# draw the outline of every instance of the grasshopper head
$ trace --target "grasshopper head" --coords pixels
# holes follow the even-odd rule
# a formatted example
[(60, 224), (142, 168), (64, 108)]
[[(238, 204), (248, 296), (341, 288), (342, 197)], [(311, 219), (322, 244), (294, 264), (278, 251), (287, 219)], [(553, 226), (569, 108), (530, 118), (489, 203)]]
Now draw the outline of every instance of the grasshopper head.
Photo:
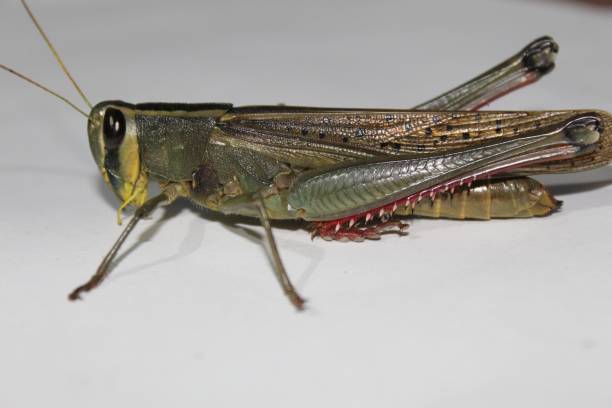
[(134, 111), (131, 105), (117, 101), (104, 101), (93, 107), (88, 119), (88, 134), (90, 147), (95, 161), (102, 173), (104, 179), (123, 204), (121, 208), (131, 204), (139, 206), (143, 204), (147, 197), (147, 184), (148, 180), (146, 172), (142, 171), (137, 133), (134, 117)]

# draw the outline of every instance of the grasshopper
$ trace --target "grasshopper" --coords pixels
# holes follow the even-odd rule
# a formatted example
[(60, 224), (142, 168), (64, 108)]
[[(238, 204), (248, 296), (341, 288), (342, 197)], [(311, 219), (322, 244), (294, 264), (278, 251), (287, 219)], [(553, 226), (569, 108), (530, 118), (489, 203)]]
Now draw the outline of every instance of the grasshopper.
[[(238, 107), (223, 103), (184, 104), (180, 103), (129, 103), (121, 101), (104, 101), (93, 106), (75, 81), (24, 0), (20, 1), (69, 80), (90, 110), (88, 114), (70, 100), (5, 65), (0, 67), (57, 97), (86, 117), (90, 150), (105, 182), (119, 199), (118, 222), (125, 207), (136, 206), (135, 213), (90, 280), (68, 294), (71, 301), (100, 285), (111, 271), (110, 265), (125, 240), (140, 220), (162, 204), (168, 205), (181, 196), (198, 206), (222, 213), (258, 218), (262, 224), (277, 279), (290, 302), (301, 311), (305, 302), (294, 288), (283, 266), (271, 228), (271, 220), (306, 220), (313, 235), (328, 240), (360, 241), (380, 238), (383, 233), (406, 234), (406, 216), (463, 219), (481, 219), (547, 216), (562, 204), (529, 175), (582, 171), (606, 165), (612, 158), (612, 117), (607, 112), (592, 110), (528, 111), (478, 111), (481, 107), (514, 90), (535, 82), (553, 69), (559, 46), (549, 37), (539, 38), (505, 61), (469, 81), (412, 109), (355, 109), (278, 106), (254, 106)], [(149, 199), (147, 191), (151, 181), (159, 184), (161, 193)]]

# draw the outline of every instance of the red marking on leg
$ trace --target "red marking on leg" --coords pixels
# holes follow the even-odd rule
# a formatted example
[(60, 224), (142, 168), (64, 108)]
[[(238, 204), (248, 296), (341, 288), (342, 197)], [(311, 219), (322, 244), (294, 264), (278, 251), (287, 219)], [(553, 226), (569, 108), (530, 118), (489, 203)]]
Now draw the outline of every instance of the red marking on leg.
[(334, 222), (319, 222), (313, 224), (312, 237), (319, 236), (325, 240), (352, 241), (359, 242), (367, 239), (372, 240), (380, 239), (381, 235), (385, 233), (396, 233), (402, 235), (406, 234), (407, 224), (401, 221), (396, 220), (392, 221), (387, 220), (373, 223), (372, 225), (356, 226), (351, 227), (345, 226), (338, 229), (332, 226)]

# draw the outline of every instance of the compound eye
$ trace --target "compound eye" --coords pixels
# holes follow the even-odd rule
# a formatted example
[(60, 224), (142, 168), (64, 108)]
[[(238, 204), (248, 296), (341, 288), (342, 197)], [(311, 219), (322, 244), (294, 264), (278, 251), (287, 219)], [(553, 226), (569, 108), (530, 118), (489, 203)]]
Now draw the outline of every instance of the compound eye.
[(103, 123), (103, 134), (105, 147), (109, 150), (118, 148), (121, 144), (124, 138), (126, 130), (126, 121), (124, 115), (120, 110), (113, 108), (107, 108), (105, 112)]

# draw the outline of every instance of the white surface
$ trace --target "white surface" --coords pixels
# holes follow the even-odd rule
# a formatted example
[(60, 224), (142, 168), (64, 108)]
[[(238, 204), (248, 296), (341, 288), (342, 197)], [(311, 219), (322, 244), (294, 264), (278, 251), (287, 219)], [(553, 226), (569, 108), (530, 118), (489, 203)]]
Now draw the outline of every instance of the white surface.
[[(612, 403), (612, 274), (611, 270), (612, 184), (584, 184), (612, 180), (612, 168), (576, 175), (545, 178), (565, 202), (564, 210), (546, 219), (481, 222), (413, 221), (410, 236), (355, 245), (314, 241), (302, 230), (276, 229), (277, 238), (289, 272), (309, 303), (306, 313), (295, 313), (280, 292), (261, 245), (215, 219), (179, 204), (142, 225), (125, 246), (129, 251), (106, 284), (76, 305), (65, 300), (69, 290), (89, 277), (120, 230), (114, 223), (116, 202), (103, 185), (89, 153), (83, 118), (52, 98), (8, 75), (0, 74), (0, 115), (2, 147), (0, 151), (0, 407), (74, 406), (227, 407), (427, 406), (480, 407), (609, 407)], [(541, 34), (551, 34), (562, 45), (556, 71), (538, 84), (495, 103), (491, 109), (590, 108), (612, 109), (611, 12), (553, 2), (505, 2), (482, 0), (435, 2), (292, 2), (106, 1), (96, 2), (30, 0), (30, 4), (87, 94), (94, 100), (119, 99), (130, 101), (226, 101), (238, 104), (288, 104), (366, 107), (409, 107), (455, 85), (503, 59)], [(1, 0), (0, 47), (3, 61), (79, 101), (16, 1)]]

